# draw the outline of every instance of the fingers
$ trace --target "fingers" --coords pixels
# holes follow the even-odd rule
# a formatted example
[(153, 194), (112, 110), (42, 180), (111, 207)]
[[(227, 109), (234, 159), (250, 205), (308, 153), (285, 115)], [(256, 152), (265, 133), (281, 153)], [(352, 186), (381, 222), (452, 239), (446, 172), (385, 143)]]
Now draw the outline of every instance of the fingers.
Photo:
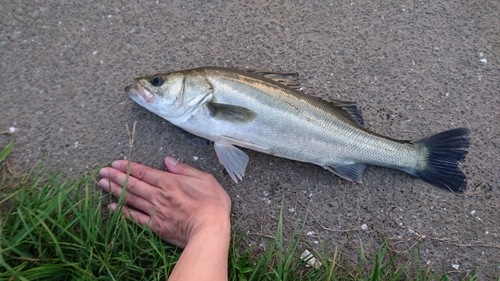
[[(121, 187), (127, 185), (127, 191), (131, 192), (144, 198), (148, 200), (154, 195), (155, 189), (154, 187), (131, 176), (127, 176), (126, 174), (115, 169), (109, 168), (104, 168), (99, 171), (99, 174), (102, 178), (115, 183)], [(104, 184), (107, 182), (103, 182), (103, 186)]]
[(207, 173), (205, 173), (190, 166), (184, 163), (181, 163), (176, 159), (170, 156), (167, 156), (164, 160), (164, 162), (170, 172), (175, 174), (188, 176), (192, 177), (199, 178), (206, 174)]
[[(151, 218), (150, 216), (138, 211), (128, 208), (124, 206), (121, 210), (122, 214), (129, 220), (138, 223), (142, 225), (146, 225), (150, 222)], [(113, 203), (108, 206), (108, 208), (114, 212), (115, 212), (117, 208), (117, 203)]]
[[(154, 186), (158, 186), (159, 180), (165, 177), (165, 172), (161, 171), (139, 164), (130, 161), (130, 174), (136, 178), (144, 181)], [(167, 156), (164, 162), (170, 172), (174, 174), (200, 178), (207, 174), (184, 163), (181, 163), (177, 160), (171, 156)], [(124, 173), (128, 172), (127, 171), (127, 166), (129, 162), (125, 160), (118, 160), (113, 162), (111, 166), (116, 169)]]
[[(134, 162), (130, 162), (130, 175), (139, 180), (147, 183), (154, 188), (156, 187), (160, 187), (160, 181), (164, 182), (168, 178), (170, 174), (166, 172), (154, 169)], [(111, 166), (116, 169), (126, 174), (127, 172), (127, 167), (129, 162), (125, 160), (118, 160), (113, 162)]]
[[(155, 206), (153, 203), (131, 192), (126, 192), (123, 198), (126, 203), (127, 204), (136, 208), (150, 215), (154, 212)], [(122, 186), (106, 178), (104, 178), (99, 181), (98, 185), (106, 191), (111, 193), (118, 198), (122, 196), (123, 190)]]

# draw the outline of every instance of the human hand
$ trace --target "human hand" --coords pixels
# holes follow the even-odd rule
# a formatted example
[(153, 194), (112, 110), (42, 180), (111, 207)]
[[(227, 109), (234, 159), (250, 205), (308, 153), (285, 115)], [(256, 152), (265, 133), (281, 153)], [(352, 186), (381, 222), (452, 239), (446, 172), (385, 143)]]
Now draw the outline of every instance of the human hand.
[[(170, 172), (161, 171), (132, 162), (130, 164), (130, 173), (124, 199), (127, 204), (137, 210), (126, 207), (121, 208), (123, 215), (128, 219), (143, 225), (147, 225), (164, 240), (174, 245), (184, 248), (190, 240), (197, 235), (211, 235), (220, 239), (229, 241), (230, 227), (230, 212), (231, 202), (229, 196), (217, 181), (211, 174), (202, 172), (186, 164), (178, 162), (175, 158), (167, 156), (164, 162)], [(99, 182), (99, 187), (119, 198), (127, 177), (126, 173), (128, 161), (124, 160), (113, 161), (112, 166), (101, 169), (99, 173), (102, 178)], [(112, 203), (108, 207), (114, 211), (117, 207), (116, 203)]]

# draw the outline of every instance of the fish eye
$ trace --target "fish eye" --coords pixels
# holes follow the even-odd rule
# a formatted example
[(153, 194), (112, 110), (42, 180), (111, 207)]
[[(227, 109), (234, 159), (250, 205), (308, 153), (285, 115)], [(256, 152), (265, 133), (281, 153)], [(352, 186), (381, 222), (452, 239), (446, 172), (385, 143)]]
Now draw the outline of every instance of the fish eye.
[(160, 75), (155, 75), (150, 81), (151, 84), (156, 87), (160, 86), (164, 84), (164, 80), (162, 76)]

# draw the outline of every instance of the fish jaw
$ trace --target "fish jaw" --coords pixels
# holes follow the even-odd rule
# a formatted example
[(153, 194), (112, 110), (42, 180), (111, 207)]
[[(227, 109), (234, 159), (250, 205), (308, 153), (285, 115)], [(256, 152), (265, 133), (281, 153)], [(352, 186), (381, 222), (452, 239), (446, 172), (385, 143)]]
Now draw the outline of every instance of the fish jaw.
[(155, 101), (156, 97), (156, 95), (145, 89), (138, 83), (135, 83), (130, 85), (125, 88), (125, 92), (135, 101), (139, 104), (143, 106), (146, 104), (150, 104)]
[(182, 109), (170, 104), (166, 104), (164, 100), (155, 93), (153, 93), (136, 81), (136, 83), (130, 85), (125, 88), (125, 92), (129, 95), (129, 97), (133, 100), (138, 104), (148, 110), (169, 121), (173, 123), (175, 122), (176, 118), (182, 117), (182, 113), (177, 112), (179, 111), (183, 111)]

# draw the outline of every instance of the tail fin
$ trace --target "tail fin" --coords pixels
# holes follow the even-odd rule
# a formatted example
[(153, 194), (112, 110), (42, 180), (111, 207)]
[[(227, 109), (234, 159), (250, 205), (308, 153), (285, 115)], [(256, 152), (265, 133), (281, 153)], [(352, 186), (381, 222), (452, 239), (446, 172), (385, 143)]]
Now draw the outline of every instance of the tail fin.
[(466, 128), (459, 128), (439, 133), (433, 136), (418, 140), (412, 142), (416, 145), (421, 145), (425, 147), (427, 151), (426, 163), (423, 168), (412, 172), (412, 174), (436, 186), (456, 192), (463, 192), (466, 188), (466, 178), (462, 171), (458, 167), (459, 162), (463, 160), (466, 156), (469, 145), (469, 139), (468, 135), (470, 131)]

